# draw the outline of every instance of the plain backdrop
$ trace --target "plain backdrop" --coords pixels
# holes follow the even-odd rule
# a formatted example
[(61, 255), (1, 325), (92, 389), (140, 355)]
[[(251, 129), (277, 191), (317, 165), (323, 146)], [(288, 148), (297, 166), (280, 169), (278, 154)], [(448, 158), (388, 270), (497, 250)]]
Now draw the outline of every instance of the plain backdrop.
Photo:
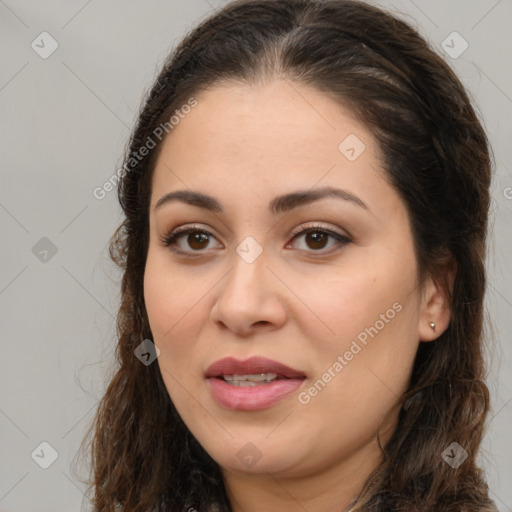
[[(167, 54), (191, 27), (221, 5), (220, 0), (51, 0), (0, 0), (0, 75), (1, 163), (0, 216), (1, 227), (0, 306), (2, 332), (0, 367), (0, 512), (66, 512), (89, 508), (79, 476), (87, 475), (84, 466), (73, 472), (72, 462), (111, 372), (115, 332), (114, 321), (119, 299), (119, 275), (107, 255), (107, 241), (121, 220), (115, 191), (108, 191), (101, 200), (93, 194), (116, 172), (141, 102)], [(512, 454), (510, 430), (512, 423), (512, 354), (510, 334), (512, 327), (512, 275), (510, 266), (512, 211), (512, 154), (511, 150), (512, 80), (510, 63), (512, 0), (381, 0), (380, 5), (406, 18), (443, 54), (469, 89), (485, 125), (494, 150), (495, 172), (493, 177), (486, 306), (493, 329), (486, 328), (490, 367), (489, 384), (493, 399), (488, 431), (482, 448), (482, 461), (495, 500), (501, 512), (512, 511)]]

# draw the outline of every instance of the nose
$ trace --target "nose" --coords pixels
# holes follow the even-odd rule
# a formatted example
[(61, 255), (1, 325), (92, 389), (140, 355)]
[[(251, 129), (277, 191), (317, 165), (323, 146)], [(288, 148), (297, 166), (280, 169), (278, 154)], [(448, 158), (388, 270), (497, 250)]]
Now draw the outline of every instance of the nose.
[(248, 263), (235, 252), (233, 256), (233, 266), (221, 282), (217, 298), (211, 310), (211, 320), (221, 329), (231, 331), (239, 336), (247, 337), (257, 332), (269, 331), (280, 328), (286, 320), (286, 312), (282, 295), (285, 288), (283, 284), (267, 266), (268, 262), (264, 251), (255, 261)]

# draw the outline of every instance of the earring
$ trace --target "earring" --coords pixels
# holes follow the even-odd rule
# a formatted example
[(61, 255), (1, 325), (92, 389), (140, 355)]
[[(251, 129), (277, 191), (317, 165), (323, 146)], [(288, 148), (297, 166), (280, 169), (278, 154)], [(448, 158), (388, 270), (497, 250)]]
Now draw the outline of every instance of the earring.
[(429, 322), (429, 325), (434, 332), (435, 330), (435, 325), (437, 325), (433, 322)]

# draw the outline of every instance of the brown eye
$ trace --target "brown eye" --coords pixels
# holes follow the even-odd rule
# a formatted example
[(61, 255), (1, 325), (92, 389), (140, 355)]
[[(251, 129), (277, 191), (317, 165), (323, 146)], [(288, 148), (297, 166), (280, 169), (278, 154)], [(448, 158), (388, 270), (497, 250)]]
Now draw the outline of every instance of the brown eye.
[[(330, 249), (343, 246), (351, 242), (348, 236), (326, 229), (320, 226), (315, 226), (301, 230), (295, 234), (293, 240), (297, 240), (304, 239), (304, 243), (301, 248), (300, 243), (298, 248), (307, 252), (313, 253), (317, 252), (324, 254), (331, 252)], [(330, 239), (334, 242), (329, 246)]]
[(327, 243), (329, 238), (329, 235), (323, 232), (313, 231), (306, 234), (305, 237), (306, 242), (310, 248), (318, 250), (319, 249), (323, 249)]
[(187, 235), (186, 239), (188, 244), (192, 249), (196, 250), (200, 250), (205, 248), (208, 244), (208, 235), (201, 232), (191, 233)]
[(211, 239), (215, 239), (212, 234), (207, 231), (194, 228), (187, 228), (172, 232), (172, 233), (162, 239), (163, 244), (168, 247), (173, 251), (183, 253), (204, 252), (204, 249), (207, 249)]
[[(209, 231), (192, 227), (177, 230), (162, 239), (162, 243), (174, 252), (191, 255), (206, 252), (209, 247), (211, 241), (217, 240)], [(304, 239), (303, 247), (297, 247), (305, 252), (324, 254), (331, 252), (337, 248), (346, 245), (352, 241), (347, 236), (318, 226), (314, 226), (302, 230), (294, 235), (293, 240), (297, 240)]]

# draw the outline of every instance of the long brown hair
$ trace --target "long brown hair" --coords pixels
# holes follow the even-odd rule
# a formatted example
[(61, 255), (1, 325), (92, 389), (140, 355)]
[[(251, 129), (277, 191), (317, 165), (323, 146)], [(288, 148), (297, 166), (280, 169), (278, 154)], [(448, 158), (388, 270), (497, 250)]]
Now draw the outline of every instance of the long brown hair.
[[(486, 282), (484, 265), (491, 165), (487, 138), (462, 84), (441, 57), (408, 24), (368, 4), (352, 0), (239, 0), (230, 3), (192, 30), (168, 58), (146, 98), (129, 143), (117, 194), (125, 217), (110, 241), (110, 255), (123, 271), (121, 303), (117, 321), (117, 369), (100, 404), (88, 434), (92, 462), (89, 492), (96, 511), (144, 511), (231, 510), (219, 467), (196, 441), (171, 402), (157, 364), (145, 366), (134, 356), (134, 350), (144, 339), (153, 339), (144, 303), (143, 280), (148, 244), (150, 186), (153, 168), (161, 143), (154, 130), (164, 125), (172, 138), (169, 120), (174, 112), (208, 87), (228, 79), (254, 85), (278, 77), (312, 86), (351, 109), (376, 138), (389, 179), (403, 199), (409, 211), (421, 279), (429, 275), (441, 279), (448, 260), (456, 263), (456, 275), (452, 288), (445, 284), (451, 303), (451, 325), (435, 342), (420, 344), (396, 430), (383, 449), (383, 459), (364, 486), (354, 511), (495, 511), (482, 472), (475, 463), (490, 402), (482, 354), (483, 300)], [(454, 441), (467, 452), (467, 459), (455, 469), (442, 458), (442, 453)], [(156, 144), (143, 158), (140, 150), (151, 138)]]

